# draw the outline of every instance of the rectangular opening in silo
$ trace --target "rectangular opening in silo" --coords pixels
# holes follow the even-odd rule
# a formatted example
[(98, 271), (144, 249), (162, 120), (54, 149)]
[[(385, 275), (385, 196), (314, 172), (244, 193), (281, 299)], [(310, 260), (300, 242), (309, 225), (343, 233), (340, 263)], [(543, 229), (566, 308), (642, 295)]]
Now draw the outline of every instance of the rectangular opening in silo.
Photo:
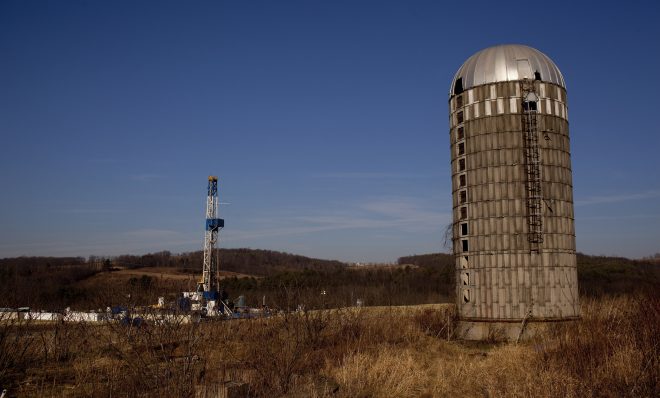
[(466, 208), (465, 206), (460, 208), (460, 218), (463, 219), (467, 219), (467, 206)]
[(458, 113), (457, 111), (457, 124), (463, 123), (464, 121), (464, 116), (463, 111), (459, 111)]
[(537, 105), (536, 101), (526, 101), (524, 102), (523, 103), (523, 110), (526, 111), (537, 111)]
[(468, 286), (469, 284), (469, 274), (470, 273), (466, 272), (461, 275), (462, 284), (465, 286)]
[(456, 107), (458, 108), (463, 107), (463, 100), (462, 95), (458, 95), (456, 98)]
[(468, 268), (468, 256), (461, 256), (460, 258), (460, 262), (461, 268), (465, 269)]
[(462, 142), (458, 144), (458, 155), (464, 155), (465, 153), (465, 143)]
[(464, 90), (463, 91), (462, 77), (457, 79), (454, 85), (454, 94), (456, 95), (461, 94)]
[(459, 171), (464, 171), (466, 167), (466, 163), (465, 158), (461, 158), (460, 160), (459, 158)]
[(459, 186), (461, 187), (465, 187), (466, 185), (466, 176), (465, 174), (461, 174), (459, 177)]
[(460, 140), (464, 138), (464, 128), (465, 127), (461, 126), (457, 128), (457, 140)]
[(459, 193), (459, 200), (461, 204), (466, 203), (467, 201), (467, 190), (461, 190)]
[(470, 290), (468, 289), (463, 289), (463, 301), (464, 303), (468, 303), (470, 300)]
[(462, 246), (462, 251), (464, 252), (468, 252), (469, 250), (469, 246), (468, 241), (467, 239), (463, 239), (461, 242)]
[(468, 234), (468, 224), (466, 223), (462, 223), (460, 226), (461, 235), (465, 236), (466, 235)]

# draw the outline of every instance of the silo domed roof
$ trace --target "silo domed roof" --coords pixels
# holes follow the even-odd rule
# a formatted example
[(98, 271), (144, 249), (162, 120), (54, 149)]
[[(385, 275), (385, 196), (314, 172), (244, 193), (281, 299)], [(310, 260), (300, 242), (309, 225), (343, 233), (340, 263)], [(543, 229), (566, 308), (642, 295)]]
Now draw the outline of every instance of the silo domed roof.
[(450, 90), (450, 96), (453, 92), (457, 79), (462, 78), (462, 88), (467, 89), (484, 84), (507, 81), (521, 80), (525, 78), (535, 79), (535, 72), (539, 72), (541, 81), (553, 83), (565, 88), (565, 83), (561, 72), (551, 59), (541, 52), (528, 46), (513, 44), (495, 46), (484, 49), (476, 53), (466, 60), (454, 76)]

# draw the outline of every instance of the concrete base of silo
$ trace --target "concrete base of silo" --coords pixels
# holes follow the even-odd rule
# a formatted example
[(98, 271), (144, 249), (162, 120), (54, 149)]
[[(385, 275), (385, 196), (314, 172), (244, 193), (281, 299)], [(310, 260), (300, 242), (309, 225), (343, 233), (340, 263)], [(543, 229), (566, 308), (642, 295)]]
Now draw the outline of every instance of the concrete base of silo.
[(528, 321), (524, 323), (522, 320), (510, 321), (477, 321), (459, 320), (456, 331), (456, 337), (463, 340), (484, 341), (522, 341), (530, 339), (546, 331), (553, 325), (560, 323), (568, 323), (577, 321), (580, 318), (568, 318), (570, 319), (559, 320), (555, 319), (544, 321)]

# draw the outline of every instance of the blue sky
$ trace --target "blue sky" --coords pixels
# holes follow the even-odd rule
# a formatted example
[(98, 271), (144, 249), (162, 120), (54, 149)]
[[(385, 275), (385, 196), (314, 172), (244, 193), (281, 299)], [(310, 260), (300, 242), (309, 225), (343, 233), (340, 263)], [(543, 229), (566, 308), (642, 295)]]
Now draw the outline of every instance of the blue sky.
[(168, 250), (175, 252), (201, 250), (207, 175), (218, 175), (225, 228), (220, 246), (270, 249), (351, 261), (394, 261), (398, 256), (443, 251), (443, 231), (451, 216), (447, 95), (453, 74), (472, 53), (494, 44), (519, 43), (536, 47), (551, 57), (563, 72), (568, 88), (578, 250), (586, 253), (643, 257), (660, 251), (660, 128), (655, 118), (660, 108), (659, 7), (656, 2), (577, 2), (527, 3), (525, 8), (499, 2), (353, 1), (206, 1), (184, 2), (144, 1), (0, 1), (0, 257), (27, 255), (110, 255)]

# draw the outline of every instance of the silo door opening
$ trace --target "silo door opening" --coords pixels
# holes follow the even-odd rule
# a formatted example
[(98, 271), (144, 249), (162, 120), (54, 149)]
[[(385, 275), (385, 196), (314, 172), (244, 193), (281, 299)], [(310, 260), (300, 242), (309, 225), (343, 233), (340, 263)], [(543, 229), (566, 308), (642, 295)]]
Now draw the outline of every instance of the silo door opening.
[(461, 231), (461, 235), (463, 236), (468, 235), (468, 224), (466, 223), (461, 223), (460, 225)]
[(465, 206), (460, 208), (460, 219), (466, 219), (467, 217), (467, 206), (466, 208)]
[(470, 301), (470, 290), (468, 289), (463, 289), (463, 303), (469, 303)]
[(462, 269), (467, 269), (468, 267), (468, 256), (461, 256), (460, 260), (460, 264)]
[(456, 95), (460, 94), (464, 91), (463, 88), (462, 78), (458, 78), (455, 83), (454, 86), (454, 94)]
[(468, 286), (470, 284), (469, 281), (469, 274), (470, 273), (466, 272), (461, 275), (462, 284), (465, 286)]
[(537, 112), (538, 108), (537, 107), (537, 103), (539, 99), (537, 95), (532, 91), (530, 91), (524, 96), (523, 101), (523, 110), (526, 112)]
[(523, 110), (526, 112), (532, 111), (535, 112), (537, 111), (537, 102), (535, 101), (526, 101), (524, 102), (523, 103)]

